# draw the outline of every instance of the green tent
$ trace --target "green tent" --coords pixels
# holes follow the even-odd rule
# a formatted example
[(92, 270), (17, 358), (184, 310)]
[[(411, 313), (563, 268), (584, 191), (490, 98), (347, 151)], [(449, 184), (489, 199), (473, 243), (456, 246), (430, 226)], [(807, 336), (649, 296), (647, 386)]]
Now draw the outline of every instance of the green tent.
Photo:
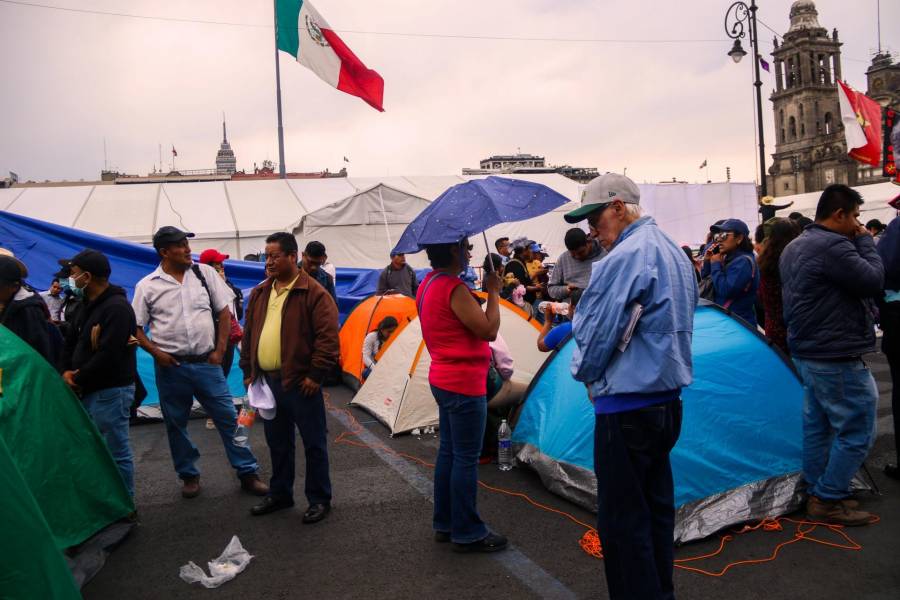
[(62, 554), (65, 549), (80, 544), (108, 525), (130, 514), (135, 508), (105, 443), (78, 399), (49, 364), (29, 346), (6, 328), (0, 326), (0, 488), (0, 529), (4, 532), (0, 560), (0, 586), (3, 598), (75, 598), (79, 596)]

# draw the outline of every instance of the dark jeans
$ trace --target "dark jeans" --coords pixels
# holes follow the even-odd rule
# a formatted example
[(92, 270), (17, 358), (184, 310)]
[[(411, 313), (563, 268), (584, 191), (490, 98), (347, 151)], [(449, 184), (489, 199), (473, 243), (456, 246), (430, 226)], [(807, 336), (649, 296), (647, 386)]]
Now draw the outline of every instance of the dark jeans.
[(283, 390), (280, 376), (266, 375), (266, 380), (274, 395), (276, 404), (276, 417), (272, 420), (263, 420), (266, 440), (270, 450), (272, 469), (269, 495), (275, 498), (293, 499), (293, 491), (295, 475), (295, 427), (299, 430), (304, 447), (306, 460), (305, 494), (309, 504), (330, 504), (332, 495), (327, 446), (327, 429), (323, 394), (319, 391), (313, 396), (304, 396), (298, 388)]
[(440, 444), (435, 468), (434, 483), (434, 505), (433, 528), (437, 531), (450, 533), (454, 543), (470, 543), (479, 541), (488, 536), (488, 530), (477, 511), (477, 466), (484, 433), (487, 405), (486, 396), (469, 396), (455, 393), (430, 386), (439, 408)]
[(884, 334), (882, 340), (882, 351), (889, 363), (892, 382), (891, 402), (895, 435), (896, 464), (900, 464), (900, 302), (885, 303), (880, 307), (881, 327)]
[(594, 461), (598, 490), (598, 532), (603, 549), (605, 570), (610, 598), (632, 600), (673, 599), (674, 505), (674, 490), (669, 454), (680, 434), (682, 410), (681, 400), (622, 413), (596, 416)]

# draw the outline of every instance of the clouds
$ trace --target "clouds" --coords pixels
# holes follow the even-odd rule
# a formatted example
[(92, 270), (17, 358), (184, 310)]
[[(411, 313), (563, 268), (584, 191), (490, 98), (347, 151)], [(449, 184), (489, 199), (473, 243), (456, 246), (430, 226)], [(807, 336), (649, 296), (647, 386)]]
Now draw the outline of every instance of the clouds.
[[(700, 179), (697, 165), (708, 157), (712, 179), (723, 179), (726, 165), (739, 180), (756, 177), (750, 60), (733, 65), (721, 22), (727, 5), (710, 0), (688, 2), (501, 0), (491, 2), (386, 0), (377, 4), (338, 0), (318, 0), (316, 6), (366, 64), (385, 77), (385, 113), (378, 114), (358, 99), (333, 90), (284, 54), (281, 59), (287, 160), (289, 170), (339, 169), (346, 154), (353, 175), (456, 173), (492, 153), (521, 150), (546, 155), (549, 161), (621, 171), (624, 166), (637, 180)], [(191, 3), (137, 1), (126, 4), (131, 13), (246, 23), (260, 27), (237, 27), (118, 18), (0, 4), (0, 53), (13, 68), (0, 104), (4, 135), (0, 144), (0, 168), (15, 170), (25, 179), (95, 179), (102, 165), (102, 139), (106, 136), (111, 165), (128, 172), (147, 172), (157, 161), (157, 143), (163, 143), (166, 164), (170, 142), (178, 148), (181, 168), (211, 168), (220, 139), (221, 111), (228, 113), (229, 137), (241, 169), (277, 154), (271, 7), (262, 3), (199, 1)], [(875, 42), (874, 6), (851, 6), (836, 0), (817, 1), (822, 26), (839, 28), (845, 45), (843, 71), (850, 83), (864, 89), (866, 63), (846, 59), (865, 59)], [(669, 39), (722, 40), (679, 44), (641, 44), (424, 38), (371, 35), (349, 31), (407, 32), (544, 38)], [(788, 28), (789, 0), (766, 0), (759, 17), (780, 32)], [(900, 39), (900, 7), (882, 2), (882, 39)], [(105, 11), (126, 10), (115, 1), (56, 0), (59, 5)], [(763, 72), (768, 153), (774, 149), (768, 93), (774, 80)]]

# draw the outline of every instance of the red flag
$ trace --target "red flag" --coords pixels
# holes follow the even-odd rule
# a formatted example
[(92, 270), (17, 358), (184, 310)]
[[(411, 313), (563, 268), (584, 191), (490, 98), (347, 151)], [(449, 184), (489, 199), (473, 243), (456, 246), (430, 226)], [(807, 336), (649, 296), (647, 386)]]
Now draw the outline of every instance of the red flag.
[(174, 146), (174, 144), (172, 148), (172, 153), (173, 157), (175, 157), (177, 156), (177, 152)]
[(849, 156), (860, 162), (874, 166), (881, 166), (882, 136), (881, 127), (881, 106), (875, 101), (861, 93), (854, 90), (839, 79), (839, 99), (841, 111), (841, 119), (844, 127)]
[(898, 171), (897, 158), (897, 153), (900, 152), (900, 115), (894, 110), (886, 107), (883, 112), (883, 156), (884, 160), (883, 169), (883, 176), (892, 178), (893, 183), (900, 185), (900, 171)]

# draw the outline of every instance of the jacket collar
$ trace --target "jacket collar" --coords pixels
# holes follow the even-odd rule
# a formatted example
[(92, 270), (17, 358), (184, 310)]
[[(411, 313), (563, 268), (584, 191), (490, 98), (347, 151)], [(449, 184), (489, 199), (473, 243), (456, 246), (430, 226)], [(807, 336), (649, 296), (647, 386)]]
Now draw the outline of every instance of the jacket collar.
[(655, 224), (655, 220), (649, 216), (644, 216), (639, 218), (624, 229), (613, 245), (613, 248), (617, 246), (633, 234), (636, 230), (645, 225), (651, 224)]
[[(297, 290), (308, 290), (309, 286), (309, 276), (303, 268), (299, 268), (299, 274), (294, 283), (290, 291)], [(262, 290), (271, 290), (275, 280), (272, 276), (260, 283), (258, 287)]]

